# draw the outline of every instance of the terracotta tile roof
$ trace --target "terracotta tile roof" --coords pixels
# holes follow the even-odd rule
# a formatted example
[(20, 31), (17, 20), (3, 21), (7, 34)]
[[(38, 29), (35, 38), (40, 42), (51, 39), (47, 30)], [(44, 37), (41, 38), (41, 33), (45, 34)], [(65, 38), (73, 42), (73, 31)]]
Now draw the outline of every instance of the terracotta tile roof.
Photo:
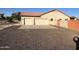
[(35, 16), (33, 17), (37, 16), (41, 16), (44, 12), (21, 12), (20, 15), (23, 16)]

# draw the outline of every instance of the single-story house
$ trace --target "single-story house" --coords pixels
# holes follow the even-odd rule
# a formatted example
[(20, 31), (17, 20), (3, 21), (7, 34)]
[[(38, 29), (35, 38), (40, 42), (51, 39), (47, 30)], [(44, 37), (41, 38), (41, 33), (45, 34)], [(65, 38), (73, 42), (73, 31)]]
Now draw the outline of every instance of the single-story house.
[(59, 24), (59, 21), (62, 21), (64, 27), (67, 22), (67, 20), (70, 20), (70, 16), (65, 14), (65, 13), (62, 12), (56, 9), (55, 10), (49, 11), (45, 13), (37, 12), (22, 12), (20, 13), (21, 17), (21, 24), (28, 25), (60, 25), (61, 27), (61, 24)]
[(78, 20), (78, 18), (73, 16), (69, 18), (72, 20)]
[(44, 13), (42, 12), (20, 12), (21, 20), (21, 24), (24, 25), (54, 25), (58, 26), (67, 27), (67, 21), (70, 20), (70, 16), (64, 13), (63, 12), (56, 9), (54, 10), (52, 10)]

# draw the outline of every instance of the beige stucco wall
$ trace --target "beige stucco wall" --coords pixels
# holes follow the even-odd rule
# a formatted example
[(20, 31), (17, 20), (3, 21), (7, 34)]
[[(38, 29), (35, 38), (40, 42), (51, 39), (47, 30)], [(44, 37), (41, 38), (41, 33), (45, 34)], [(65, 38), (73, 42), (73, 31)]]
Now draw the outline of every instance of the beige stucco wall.
[(68, 21), (61, 20), (60, 23), (59, 27), (60, 26), (61, 27), (68, 28)]
[[(57, 25), (57, 21), (60, 19), (64, 20), (63, 21), (62, 23), (63, 27), (67, 25), (68, 24), (64, 24), (66, 18), (67, 19), (69, 20), (70, 18), (64, 14), (60, 12), (57, 10), (50, 12), (41, 16), (43, 18), (47, 18), (49, 21), (49, 24), (52, 25)], [(53, 21), (49, 20), (51, 19), (53, 19)]]
[(36, 25), (48, 25), (48, 21), (49, 22), (46, 18), (35, 18), (36, 20), (35, 21)]

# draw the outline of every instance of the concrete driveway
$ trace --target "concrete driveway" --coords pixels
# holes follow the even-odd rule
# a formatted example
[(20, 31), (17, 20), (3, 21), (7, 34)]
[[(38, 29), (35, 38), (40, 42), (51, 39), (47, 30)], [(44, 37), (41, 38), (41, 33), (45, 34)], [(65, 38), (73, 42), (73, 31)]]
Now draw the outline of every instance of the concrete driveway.
[(77, 35), (79, 35), (79, 32), (69, 30), (56, 27), (50, 27), (53, 29), (19, 29), (23, 26), (18, 26), (14, 25), (14, 26), (9, 27), (2, 30), (0, 30), (0, 49), (2, 50), (6, 49), (4, 50), (74, 50), (76, 47), (75, 43), (73, 41), (73, 37)]
[(50, 29), (57, 28), (52, 26), (47, 25), (23, 25), (18, 29)]

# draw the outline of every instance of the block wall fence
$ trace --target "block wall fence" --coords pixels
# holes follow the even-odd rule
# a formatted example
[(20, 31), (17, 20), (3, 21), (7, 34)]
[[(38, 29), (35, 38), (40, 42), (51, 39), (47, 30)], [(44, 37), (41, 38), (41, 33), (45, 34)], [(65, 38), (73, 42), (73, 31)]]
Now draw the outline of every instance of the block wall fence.
[(68, 23), (68, 28), (71, 29), (79, 31), (79, 20), (69, 20)]
[[(76, 31), (79, 31), (79, 20), (68, 20), (67, 22), (64, 21), (64, 23), (62, 23), (63, 21), (58, 21), (58, 23), (57, 26), (61, 27), (68, 28), (68, 29), (76, 30)], [(62, 24), (60, 25), (60, 24)], [(61, 25), (63, 25), (61, 26)], [(65, 25), (64, 25), (65, 24)]]

